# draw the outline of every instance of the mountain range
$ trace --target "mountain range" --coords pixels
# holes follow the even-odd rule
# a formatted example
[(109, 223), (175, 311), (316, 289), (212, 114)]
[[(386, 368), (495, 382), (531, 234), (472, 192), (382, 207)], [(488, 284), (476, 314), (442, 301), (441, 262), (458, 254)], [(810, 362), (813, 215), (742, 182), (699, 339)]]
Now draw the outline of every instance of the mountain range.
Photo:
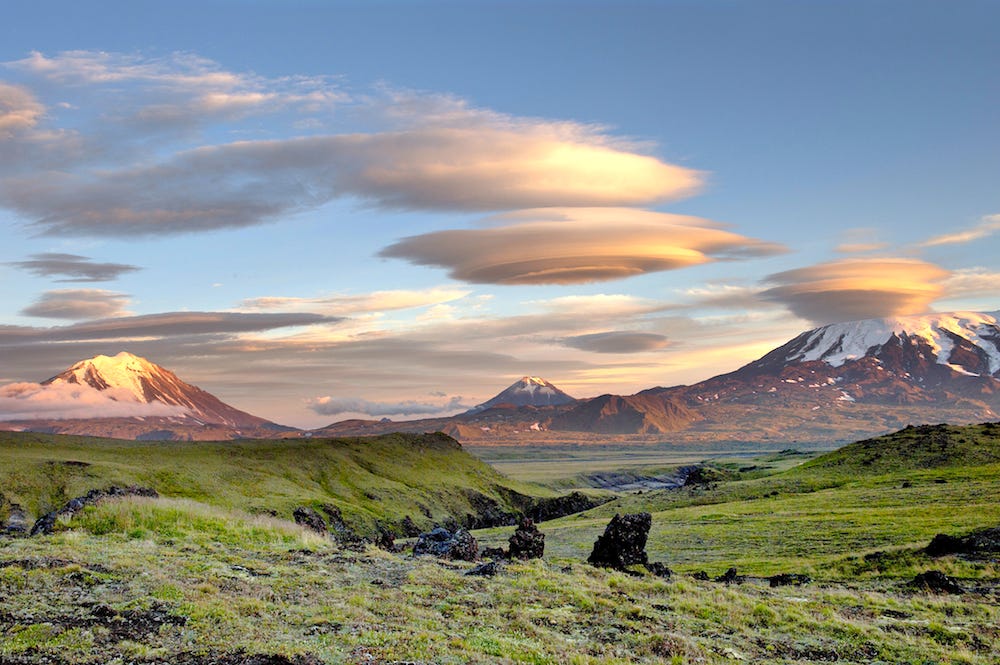
[(631, 395), (605, 395), (577, 400), (541, 377), (523, 377), (496, 396), (457, 416), (407, 421), (347, 419), (307, 433), (241, 412), (149, 361), (123, 352), (114, 357), (100, 356), (81, 362), (43, 383), (50, 386), (73, 385), (99, 391), (114, 400), (173, 409), (169, 413), (114, 418), (38, 419), (0, 422), (0, 428), (131, 438), (193, 439), (294, 436), (345, 436), (405, 432), (443, 431), (466, 443), (489, 444), (630, 440), (688, 443), (803, 443), (827, 445), (890, 431), (911, 424), (946, 422), (957, 424), (997, 419), (1000, 412), (1000, 325), (996, 313), (961, 312), (838, 323), (810, 330), (735, 371), (688, 386), (656, 387)]

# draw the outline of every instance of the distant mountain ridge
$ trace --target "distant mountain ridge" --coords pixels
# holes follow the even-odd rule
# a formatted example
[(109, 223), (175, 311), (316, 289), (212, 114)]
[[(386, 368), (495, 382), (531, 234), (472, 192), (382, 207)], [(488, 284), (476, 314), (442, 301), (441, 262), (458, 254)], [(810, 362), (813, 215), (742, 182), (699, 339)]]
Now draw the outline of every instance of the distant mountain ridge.
[(805, 442), (826, 445), (893, 431), (907, 425), (941, 422), (960, 424), (997, 419), (1000, 410), (1000, 330), (997, 313), (958, 312), (837, 323), (806, 331), (760, 358), (736, 370), (688, 386), (654, 387), (632, 395), (603, 395), (551, 407), (496, 408), (475, 411), (448, 418), (377, 425), (357, 420), (350, 429), (333, 425), (323, 430), (342, 434), (425, 427), (441, 429), (464, 441), (489, 443), (503, 433), (508, 442), (579, 435), (636, 438), (646, 441), (764, 443)]

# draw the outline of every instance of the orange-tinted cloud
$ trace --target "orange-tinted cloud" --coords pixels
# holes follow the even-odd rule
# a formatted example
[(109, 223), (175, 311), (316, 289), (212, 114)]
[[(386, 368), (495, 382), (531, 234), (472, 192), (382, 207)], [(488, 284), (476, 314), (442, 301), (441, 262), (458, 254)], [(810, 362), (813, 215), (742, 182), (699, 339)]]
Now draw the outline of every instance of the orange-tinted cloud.
[(920, 243), (920, 247), (930, 247), (953, 244), (963, 244), (990, 236), (1000, 230), (1000, 214), (983, 216), (978, 223), (967, 229), (960, 231), (938, 235)]
[(78, 320), (117, 317), (128, 314), (125, 309), (129, 303), (128, 295), (100, 289), (60, 289), (46, 292), (33, 304), (22, 310), (22, 314), (35, 317)]
[(765, 281), (774, 286), (762, 292), (761, 297), (783, 304), (799, 317), (821, 324), (900, 315), (919, 314), (927, 311), (931, 303), (945, 292), (941, 282), (951, 273), (935, 265), (915, 259), (890, 258), (840, 260), (770, 275)]
[(449, 269), (451, 277), (473, 283), (514, 284), (567, 284), (611, 280), (652, 272), (676, 269), (720, 260), (772, 255), (785, 251), (781, 245), (745, 237), (698, 218), (624, 208), (585, 208), (526, 211), (501, 218), (519, 220), (516, 224), (487, 228), (440, 231), (403, 239), (384, 249), (380, 256), (406, 259), (418, 265), (432, 265)]
[(34, 96), (31, 92), (23, 87), (0, 82), (0, 140), (15, 133), (34, 127), (44, 112), (44, 107)]

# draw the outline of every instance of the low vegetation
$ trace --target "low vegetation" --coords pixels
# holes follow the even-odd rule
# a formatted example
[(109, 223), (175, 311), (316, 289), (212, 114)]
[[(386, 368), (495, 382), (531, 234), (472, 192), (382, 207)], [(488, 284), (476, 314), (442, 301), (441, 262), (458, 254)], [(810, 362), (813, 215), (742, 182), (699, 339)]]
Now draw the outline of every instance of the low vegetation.
[[(266, 500), (241, 506), (246, 498), (209, 502), (204, 497), (128, 498), (102, 502), (58, 522), (52, 536), (0, 539), (0, 663), (101, 663), (509, 663), (996, 663), (1000, 655), (1000, 554), (931, 556), (924, 549), (935, 532), (959, 534), (1000, 524), (1000, 464), (978, 454), (939, 463), (917, 443), (901, 457), (886, 439), (882, 453), (900, 458), (894, 465), (858, 456), (855, 469), (841, 451), (767, 476), (719, 465), (737, 475), (675, 490), (622, 495), (609, 505), (540, 525), (547, 538), (543, 560), (507, 562), (492, 578), (465, 575), (475, 565), (376, 549), (344, 550), (330, 539), (265, 513)], [(605, 570), (584, 563), (594, 541), (615, 512), (652, 511), (648, 554), (675, 570), (669, 579), (639, 569)], [(935, 592), (911, 583), (917, 574), (937, 570), (952, 578), (964, 594)], [(51, 441), (50, 459), (79, 459), (84, 442)], [(771, 587), (765, 578), (780, 572), (809, 576), (805, 584)], [(483, 545), (505, 543), (511, 528), (475, 532)], [(958, 427), (947, 436), (974, 438), (986, 430)], [(713, 580), (732, 566), (741, 574), (729, 584)], [(927, 430), (926, 446), (938, 446), (937, 430)]]

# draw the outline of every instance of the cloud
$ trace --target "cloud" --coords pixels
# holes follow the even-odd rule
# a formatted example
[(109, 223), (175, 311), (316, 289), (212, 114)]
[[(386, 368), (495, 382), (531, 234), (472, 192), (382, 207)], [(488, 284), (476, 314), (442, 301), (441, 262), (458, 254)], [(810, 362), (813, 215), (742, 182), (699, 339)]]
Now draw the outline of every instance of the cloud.
[(939, 298), (944, 292), (943, 280), (949, 276), (949, 272), (935, 265), (914, 259), (890, 258), (848, 259), (820, 264), (770, 275), (765, 282), (776, 285), (762, 292), (761, 298), (783, 304), (799, 317), (821, 324), (922, 313), (927, 311), (931, 302)]
[(610, 331), (598, 333), (586, 334), (567, 337), (556, 340), (562, 345), (581, 350), (599, 353), (625, 354), (646, 352), (666, 348), (669, 344), (667, 337), (659, 334), (630, 331)]
[[(564, 121), (515, 117), (471, 107), (460, 99), (383, 90), (369, 95), (348, 95), (326, 78), (269, 78), (228, 71), (211, 61), (184, 53), (160, 58), (76, 51), (51, 57), (38, 53), (4, 66), (73, 103), (80, 111), (71, 115), (55, 113), (48, 120), (48, 131), (60, 146), (47, 160), (58, 163), (39, 170), (40, 149), (37, 145), (2, 165), (11, 174), (0, 181), (0, 203), (28, 219), (46, 235), (146, 236), (243, 227), (268, 222), (345, 197), (388, 209), (451, 211), (489, 211), (552, 206), (641, 206), (690, 196), (702, 187), (703, 173), (663, 161), (638, 144), (610, 134), (605, 128)], [(224, 121), (233, 135), (243, 130), (247, 114), (320, 113), (327, 117), (338, 104), (348, 104), (370, 131), (333, 133), (310, 130), (307, 135), (212, 144), (206, 136), (178, 131)], [(17, 117), (40, 121), (21, 101)], [(258, 132), (258, 123), (245, 128)]]
[(115, 263), (96, 263), (90, 258), (73, 254), (59, 253), (42, 253), (34, 255), (28, 260), (9, 263), (12, 265), (26, 270), (38, 276), (49, 277), (64, 275), (67, 279), (56, 280), (63, 282), (86, 282), (109, 281), (113, 280), (124, 274), (140, 270), (137, 266)]
[(938, 235), (931, 238), (919, 244), (920, 247), (930, 247), (953, 244), (964, 244), (990, 236), (1000, 230), (1000, 214), (983, 216), (979, 222), (972, 227), (963, 231)]
[(159, 402), (137, 403), (128, 391), (117, 391), (113, 389), (101, 391), (84, 384), (60, 384), (14, 383), (0, 387), (0, 420), (55, 419), (113, 417), (179, 416), (186, 414), (184, 407), (168, 405)]
[[(944, 282), (946, 297), (951, 298), (955, 297), (988, 296), (995, 299), (1000, 292), (1000, 273), (981, 267), (974, 267), (954, 271)], [(998, 303), (994, 302), (992, 307), (996, 307)]]
[(335, 323), (342, 319), (309, 313), (277, 313), (273, 314), (224, 312), (172, 312), (166, 313), (103, 319), (56, 327), (0, 326), (0, 344), (103, 339), (125, 339), (190, 335), (226, 334), (246, 332), (256, 332), (296, 326), (307, 326), (325, 323)]
[(0, 140), (34, 127), (44, 113), (44, 107), (29, 90), (20, 86), (8, 84), (0, 81)]
[(45, 292), (37, 302), (23, 309), (21, 313), (28, 316), (63, 319), (92, 319), (118, 317), (125, 315), (129, 299), (127, 295), (99, 289), (66, 289)]
[(887, 244), (879, 240), (879, 233), (878, 229), (867, 227), (845, 229), (841, 234), (843, 241), (835, 247), (835, 251), (839, 253), (849, 254), (868, 253), (881, 250), (887, 247)]
[(446, 404), (435, 404), (412, 401), (405, 401), (396, 403), (382, 402), (374, 402), (359, 398), (336, 398), (328, 396), (313, 399), (309, 404), (309, 408), (319, 415), (336, 415), (346, 413), (356, 413), (374, 416), (403, 415), (403, 416), (448, 414), (460, 410), (467, 410), (473, 406), (464, 404), (461, 396), (454, 396)]
[(258, 297), (243, 301), (243, 306), (254, 310), (271, 310), (292, 308), (300, 311), (304, 310), (321, 311), (328, 314), (345, 316), (351, 314), (376, 312), (407, 309), (437, 305), (455, 300), (469, 295), (470, 291), (465, 289), (436, 287), (431, 289), (417, 290), (388, 290), (356, 295), (338, 295), (316, 298), (276, 297)]
[(587, 208), (525, 211), (509, 217), (518, 220), (529, 220), (505, 226), (474, 229), (439, 231), (403, 239), (382, 250), (379, 256), (405, 259), (415, 264), (447, 268), (453, 278), (474, 283), (514, 284), (567, 284), (612, 280), (658, 271), (671, 270), (721, 260), (767, 256), (785, 251), (781, 245), (753, 239), (722, 229), (710, 222), (696, 218), (634, 209), (612, 208)]

